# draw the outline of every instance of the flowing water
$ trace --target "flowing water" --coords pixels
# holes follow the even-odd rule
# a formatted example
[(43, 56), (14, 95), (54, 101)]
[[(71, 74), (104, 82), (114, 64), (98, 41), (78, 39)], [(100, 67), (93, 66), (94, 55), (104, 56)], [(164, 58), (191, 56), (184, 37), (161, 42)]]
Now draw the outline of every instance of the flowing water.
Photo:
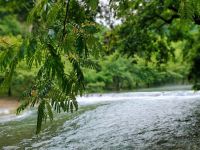
[(123, 150), (142, 149), (149, 150), (176, 149), (180, 150), (185, 149), (197, 150), (200, 149), (200, 92), (194, 92), (190, 90), (179, 90), (177, 91), (138, 92), (100, 94), (96, 94), (78, 98), (79, 103), (81, 107), (79, 111), (73, 114), (67, 114), (63, 113), (56, 116), (55, 120), (51, 123), (47, 122), (43, 127), (43, 132), (38, 136), (34, 135), (35, 130), (36, 112), (33, 110), (27, 111), (24, 115), (16, 117), (11, 117), (11, 119), (0, 118), (0, 149), (12, 149), (61, 150), (94, 150), (98, 149), (109, 150)]

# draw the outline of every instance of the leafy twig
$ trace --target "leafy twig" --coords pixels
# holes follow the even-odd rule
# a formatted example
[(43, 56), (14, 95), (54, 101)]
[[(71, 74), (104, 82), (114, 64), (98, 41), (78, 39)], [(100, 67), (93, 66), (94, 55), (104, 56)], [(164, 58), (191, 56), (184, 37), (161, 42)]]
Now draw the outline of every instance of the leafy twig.
[(66, 25), (68, 21), (69, 11), (70, 0), (68, 0), (68, 2), (66, 4), (66, 10), (65, 17), (63, 25), (64, 25), (63, 31), (62, 42), (64, 38), (66, 33)]

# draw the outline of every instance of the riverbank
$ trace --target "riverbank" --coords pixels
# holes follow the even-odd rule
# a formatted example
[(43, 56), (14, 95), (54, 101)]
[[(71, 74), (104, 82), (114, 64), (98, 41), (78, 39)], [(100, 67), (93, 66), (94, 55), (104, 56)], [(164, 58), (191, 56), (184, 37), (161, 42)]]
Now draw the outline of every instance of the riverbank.
[(0, 97), (0, 115), (5, 115), (15, 112), (15, 111), (19, 105), (18, 99), (14, 97)]
[[(172, 85), (168, 84), (168, 85), (161, 86), (157, 86), (149, 88), (141, 88), (130, 90), (113, 91), (104, 91), (99, 93), (91, 92), (86, 92), (85, 95), (101, 94), (112, 93), (116, 93), (133, 92), (143, 92), (160, 91), (169, 91), (186, 90), (190, 90), (192, 89), (192, 85)], [(19, 105), (19, 101), (17, 97), (0, 97), (0, 115), (5, 114), (7, 114), (7, 111), (4, 111), (9, 109), (9, 112), (13, 112), (13, 110), (17, 110), (16, 109)]]
[(192, 85), (188, 84), (183, 85), (181, 84), (173, 85), (175, 84), (165, 84), (167, 85), (157, 86), (146, 88), (144, 87), (138, 88), (127, 90), (123, 90), (123, 89), (119, 91), (116, 91), (112, 90), (114, 91), (109, 90), (105, 90), (100, 92), (93, 92), (85, 91), (85, 95), (101, 94), (116, 93), (132, 92), (147, 92), (162, 91), (177, 91), (184, 90), (182, 91), (187, 90), (192, 90)]
[[(177, 91), (182, 90), (182, 91), (186, 90), (190, 90), (192, 89), (192, 85), (164, 85), (166, 86), (161, 86), (149, 88), (143, 88), (131, 90), (124, 90), (116, 92), (117, 91), (106, 91), (99, 93), (91, 93), (93, 92), (88, 93), (86, 92), (85, 94), (87, 100), (87, 96), (96, 95), (96, 94), (99, 95), (112, 93), (116, 93), (133, 92), (145, 92), (162, 91)], [(11, 114), (15, 114), (16, 112), (16, 110), (20, 103), (17, 97), (0, 97), (0, 116), (6, 116)], [(84, 103), (85, 100), (82, 102)], [(92, 100), (91, 103), (93, 103)], [(82, 98), (84, 99), (86, 98)]]

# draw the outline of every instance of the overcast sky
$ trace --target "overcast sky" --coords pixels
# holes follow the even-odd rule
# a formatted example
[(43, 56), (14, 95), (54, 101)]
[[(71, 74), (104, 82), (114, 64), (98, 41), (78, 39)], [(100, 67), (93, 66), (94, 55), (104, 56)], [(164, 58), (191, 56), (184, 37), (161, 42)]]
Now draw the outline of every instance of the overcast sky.
[[(113, 15), (111, 15), (107, 13), (103, 13), (105, 17), (107, 17), (111, 18), (111, 21), (113, 25), (116, 25), (121, 23), (121, 21), (119, 20), (114, 19)], [(97, 18), (96, 20), (97, 22), (102, 24), (106, 26), (109, 26), (108, 20), (107, 22), (106, 19), (101, 18)], [(108, 6), (109, 2), (109, 0), (100, 0), (101, 5), (104, 6)]]
[(105, 4), (108, 4), (109, 2), (109, 0), (101, 0), (99, 1)]

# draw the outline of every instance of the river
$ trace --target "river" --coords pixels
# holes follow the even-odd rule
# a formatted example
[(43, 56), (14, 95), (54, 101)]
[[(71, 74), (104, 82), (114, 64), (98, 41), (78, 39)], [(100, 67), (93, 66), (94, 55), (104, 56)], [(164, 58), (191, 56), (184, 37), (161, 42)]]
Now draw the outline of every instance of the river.
[(131, 150), (135, 149), (140, 150), (150, 150), (175, 149), (179, 150), (186, 149), (192, 149), (190, 150), (200, 149), (200, 92), (196, 92), (189, 90), (182, 89), (180, 90), (167, 91), (139, 92), (115, 93), (103, 94), (95, 94), (83, 97), (77, 97), (80, 105), (80, 110), (72, 114), (63, 113), (56, 115), (55, 119), (52, 123), (48, 122), (43, 126), (43, 131), (39, 136), (35, 135), (36, 114), (36, 110), (29, 110), (20, 116), (14, 117), (0, 118), (0, 148), (7, 150), (15, 149), (58, 150)]

